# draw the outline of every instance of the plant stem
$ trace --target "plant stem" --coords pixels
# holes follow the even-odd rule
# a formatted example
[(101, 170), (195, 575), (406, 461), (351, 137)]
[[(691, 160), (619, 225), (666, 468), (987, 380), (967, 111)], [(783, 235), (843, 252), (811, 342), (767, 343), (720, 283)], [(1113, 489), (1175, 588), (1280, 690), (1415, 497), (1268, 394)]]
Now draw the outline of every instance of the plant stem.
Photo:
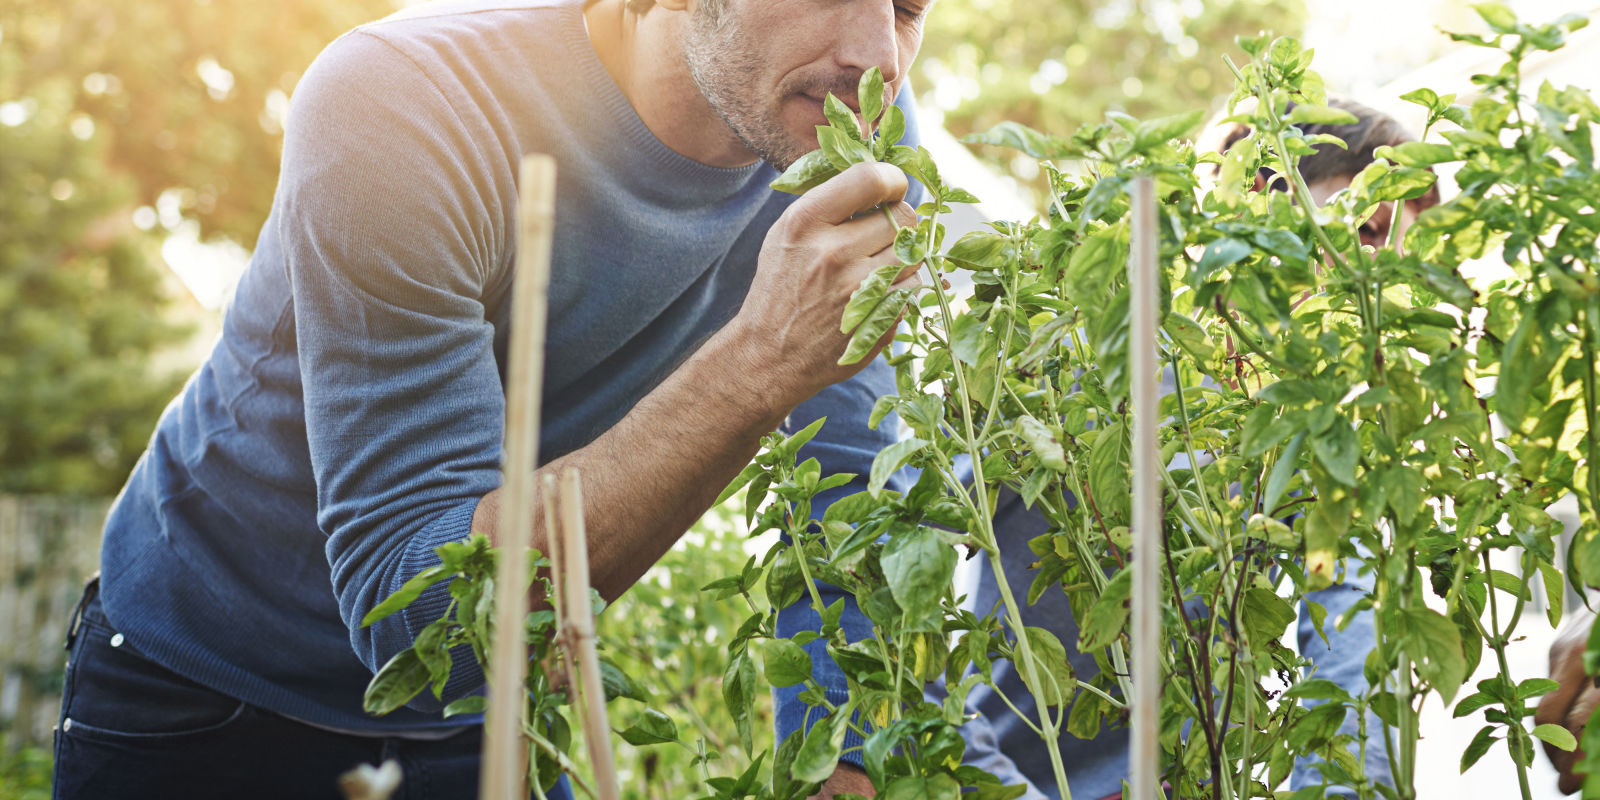
[[(972, 425), (971, 414), (972, 402), (965, 372), (959, 360), (952, 359), (952, 369), (956, 377), (968, 453), (973, 468), (973, 481), (978, 506), (974, 521), (978, 528), (979, 540), (983, 544), (1003, 602), (1006, 608), (1008, 622), (1016, 639), (1023, 673), (1029, 687), (1033, 691), (1043, 739), (1062, 800), (1070, 800), (1071, 795), (1059, 746), (1059, 734), (1040, 695), (1043, 685), (1039, 678), (1033, 652), (1019, 606), (1009, 583), (993, 530), (993, 511), (989, 503), (988, 485), (984, 476), (980, 444)], [(940, 275), (933, 269), (934, 259), (930, 257), (927, 263), (931, 277), (930, 284), (938, 301), (945, 331), (953, 331), (955, 318)], [(937, 229), (937, 213), (931, 216), (930, 232)], [(996, 380), (1005, 380), (1004, 374), (997, 374)]]
[[(1533, 800), (1526, 767), (1520, 754), (1529, 735), (1522, 722), (1527, 713), (1520, 697), (1506, 707), (1508, 717), (1513, 721), (1507, 725), (1507, 745), (1511, 752), (1513, 762), (1517, 769), (1519, 787), (1523, 800)], [(1504, 685), (1511, 688), (1511, 694), (1515, 697), (1515, 683), (1511, 678), (1506, 652), (1506, 636), (1502, 636), (1498, 616), (1497, 589), (1493, 582), (1489, 550), (1486, 548), (1480, 552), (1485, 574), (1490, 578), (1487, 584), (1490, 612), (1490, 622), (1493, 635), (1489, 642), (1496, 655), (1501, 679)]]

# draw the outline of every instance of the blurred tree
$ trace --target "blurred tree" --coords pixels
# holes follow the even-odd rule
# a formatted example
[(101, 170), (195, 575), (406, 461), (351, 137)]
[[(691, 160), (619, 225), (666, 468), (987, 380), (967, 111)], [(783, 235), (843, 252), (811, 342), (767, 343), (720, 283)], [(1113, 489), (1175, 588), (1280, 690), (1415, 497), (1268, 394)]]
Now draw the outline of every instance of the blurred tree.
[[(1144, 118), (1215, 106), (1234, 84), (1222, 54), (1236, 52), (1233, 37), (1268, 29), (1280, 34), (1299, 34), (1305, 19), (1304, 0), (1017, 0), (943, 0), (929, 17), (916, 79), (921, 107), (943, 114), (944, 125), (956, 136), (985, 130), (1006, 119), (1065, 136), (1084, 123), (1100, 122), (1107, 110), (1119, 110)], [(1018, 159), (1018, 178), (1032, 178), (1026, 159)]]
[(0, 268), (0, 492), (110, 493), (119, 487), (179, 381), (154, 369), (153, 357), (184, 340), (186, 328), (171, 321), (174, 280), (160, 264), (158, 249), (165, 232), (198, 223), (203, 237), (252, 245), (275, 190), (282, 116), (295, 78), (326, 43), (347, 27), (393, 10), (391, 0), (355, 0), (334, 4), (301, 0), (266, 4), (211, 0), (106, 3), (98, 0), (6, 0), (0, 11)]
[(230, 0), (158, 0), (154, 2), (87, 0), (8, 0), (0, 16), (8, 43), (18, 49), (24, 96), (33, 85), (60, 78), (72, 87), (71, 109), (89, 116), (107, 139), (105, 162), (110, 172), (131, 179), (136, 204), (155, 206), (167, 192), (166, 205), (200, 223), (203, 238), (226, 237), (250, 248), (268, 211), (277, 177), (282, 122), (289, 94), (302, 71), (329, 41), (354, 25), (385, 15), (403, 4), (395, 0), (287, 0), (265, 4)]

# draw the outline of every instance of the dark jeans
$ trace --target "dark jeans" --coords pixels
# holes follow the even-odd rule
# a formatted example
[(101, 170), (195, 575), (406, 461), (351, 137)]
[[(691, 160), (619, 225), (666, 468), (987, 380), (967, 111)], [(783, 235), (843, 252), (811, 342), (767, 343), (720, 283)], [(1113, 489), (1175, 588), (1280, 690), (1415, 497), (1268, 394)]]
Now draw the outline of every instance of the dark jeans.
[[(358, 765), (397, 760), (405, 776), (393, 800), (474, 799), (477, 795), (482, 728), (474, 727), (438, 741), (344, 735), (309, 726), (208, 689), (147, 660), (113, 630), (100, 608), (96, 582), (90, 582), (68, 637), (69, 660), (55, 750), (54, 797), (60, 800), (228, 798), (234, 800), (341, 797), (337, 777)], [(549, 796), (568, 799), (564, 780)]]

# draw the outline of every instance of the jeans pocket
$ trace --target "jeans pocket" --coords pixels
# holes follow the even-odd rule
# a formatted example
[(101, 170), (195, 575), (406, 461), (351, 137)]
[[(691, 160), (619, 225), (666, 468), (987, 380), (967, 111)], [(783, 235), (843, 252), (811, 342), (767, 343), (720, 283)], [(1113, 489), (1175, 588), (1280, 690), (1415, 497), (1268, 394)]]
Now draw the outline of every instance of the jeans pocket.
[(247, 704), (182, 677), (144, 657), (112, 629), (99, 608), (98, 597), (87, 604), (72, 649), (66, 679), (60, 734), (67, 737), (141, 739), (188, 736), (215, 732), (242, 717), (248, 709)]

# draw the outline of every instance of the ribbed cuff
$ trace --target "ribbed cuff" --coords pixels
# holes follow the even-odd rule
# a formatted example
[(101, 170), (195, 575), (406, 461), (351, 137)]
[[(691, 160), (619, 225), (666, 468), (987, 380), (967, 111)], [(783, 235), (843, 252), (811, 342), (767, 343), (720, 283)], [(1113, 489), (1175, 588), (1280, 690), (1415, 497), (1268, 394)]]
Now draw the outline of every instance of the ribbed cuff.
[[(435, 551), (440, 545), (467, 540), (478, 502), (475, 498), (447, 510), (411, 537), (407, 543), (401, 564), (387, 592), (392, 593), (407, 581), (425, 569), (438, 565), (442, 561)], [(447, 580), (431, 586), (399, 614), (409, 639), (413, 641), (425, 627), (441, 618), (449, 608), (452, 599), (449, 589), (451, 581)], [(451, 650), (452, 668), (442, 696), (446, 703), (481, 687), (485, 680), (470, 646), (463, 645)], [(416, 707), (433, 707), (436, 703), (428, 691), (418, 696)]]
[[(799, 698), (799, 691), (774, 691), (777, 741), (782, 741), (795, 731), (803, 729), (809, 732), (810, 727), (827, 715), (826, 708), (809, 706)], [(865, 739), (855, 730), (864, 726), (858, 711), (852, 713), (852, 727), (848, 729), (843, 740), (843, 753), (839, 761), (864, 769), (862, 754)], [(824, 695), (828, 702), (837, 708), (849, 701), (848, 689), (841, 687), (824, 687)]]

